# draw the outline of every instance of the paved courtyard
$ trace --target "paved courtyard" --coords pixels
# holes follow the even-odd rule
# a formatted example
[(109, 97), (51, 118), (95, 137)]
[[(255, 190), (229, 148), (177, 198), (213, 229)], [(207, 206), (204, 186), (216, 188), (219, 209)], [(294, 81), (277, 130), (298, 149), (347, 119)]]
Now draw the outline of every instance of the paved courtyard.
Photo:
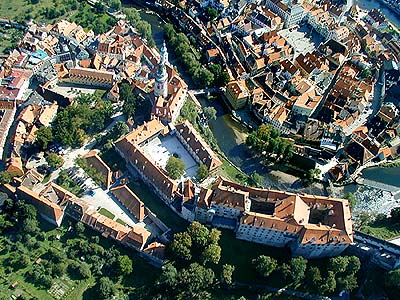
[(164, 137), (158, 137), (154, 139), (147, 144), (143, 146), (144, 151), (151, 156), (152, 159), (160, 166), (164, 169), (170, 156), (174, 156), (182, 159), (185, 165), (186, 169), (186, 173), (184, 176), (187, 178), (195, 178), (198, 167), (197, 163), (190, 154), (181, 143), (176, 136), (168, 135)]
[(74, 98), (78, 97), (81, 94), (91, 94), (95, 93), (96, 89), (95, 87), (85, 86), (72, 84), (72, 83), (60, 83), (51, 89), (51, 90), (66, 97), (70, 97)]
[(313, 52), (315, 49), (315, 44), (308, 38), (304, 32), (300, 32), (295, 30), (287, 29), (279, 31), (279, 35), (282, 36), (294, 49), (295, 47), (295, 57), (296, 57), (301, 54), (305, 55), (305, 54)]

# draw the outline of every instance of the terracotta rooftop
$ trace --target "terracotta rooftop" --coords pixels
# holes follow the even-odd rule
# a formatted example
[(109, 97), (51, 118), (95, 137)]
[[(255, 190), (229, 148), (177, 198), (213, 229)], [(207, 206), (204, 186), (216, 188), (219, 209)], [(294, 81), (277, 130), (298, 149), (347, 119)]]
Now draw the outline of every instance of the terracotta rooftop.
[(145, 208), (144, 204), (136, 194), (130, 189), (125, 185), (121, 185), (123, 186), (118, 186), (113, 188), (110, 190), (115, 197), (128, 209), (128, 211), (132, 213), (139, 222), (142, 222), (145, 217)]
[(93, 168), (102, 175), (104, 179), (103, 182), (105, 184), (106, 188), (109, 188), (112, 183), (112, 172), (110, 168), (98, 155), (98, 151), (94, 150), (89, 151), (84, 157), (86, 160), (88, 165)]
[(184, 122), (176, 125), (176, 131), (189, 146), (198, 157), (201, 162), (207, 166), (209, 170), (213, 170), (223, 164), (222, 163), (216, 154), (212, 150), (190, 123), (189, 121), (185, 120)]
[[(299, 238), (302, 243), (351, 243), (353, 240), (353, 233), (350, 209), (348, 201), (344, 199), (340, 199), (304, 194), (297, 194), (281, 191), (248, 187), (220, 178), (213, 185), (211, 194), (205, 188), (200, 193), (198, 206), (206, 209), (211, 207), (211, 203), (231, 207), (242, 211), (243, 215), (240, 222), (244, 224), (261, 227), (272, 228), (276, 230), (290, 232), (298, 234)], [(250, 209), (246, 209), (246, 201), (251, 201)]]

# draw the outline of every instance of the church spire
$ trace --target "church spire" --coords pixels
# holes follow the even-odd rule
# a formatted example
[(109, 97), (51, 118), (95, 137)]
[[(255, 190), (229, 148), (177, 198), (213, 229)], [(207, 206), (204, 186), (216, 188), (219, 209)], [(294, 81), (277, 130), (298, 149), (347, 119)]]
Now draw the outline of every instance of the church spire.
[(161, 49), (160, 56), (160, 63), (166, 64), (167, 62), (168, 64), (168, 53), (165, 41), (164, 39), (163, 44), (163, 45)]
[(167, 87), (168, 75), (166, 69), (166, 63), (168, 63), (168, 53), (166, 45), (164, 40), (164, 42), (160, 52), (160, 60), (155, 76), (155, 81), (156, 79), (154, 90), (155, 97), (162, 96), (167, 99), (168, 93), (168, 85)]

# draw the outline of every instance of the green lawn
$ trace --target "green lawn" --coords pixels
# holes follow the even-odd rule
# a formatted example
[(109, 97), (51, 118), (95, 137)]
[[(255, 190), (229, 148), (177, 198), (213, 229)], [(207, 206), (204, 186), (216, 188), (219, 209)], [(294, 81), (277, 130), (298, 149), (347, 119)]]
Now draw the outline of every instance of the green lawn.
[(15, 48), (18, 42), (21, 38), (23, 34), (23, 30), (12, 28), (0, 27), (0, 38), (2, 42), (0, 44), (0, 53), (9, 53), (10, 50)]
[(126, 222), (125, 222), (122, 220), (118, 218), (116, 221), (118, 223), (125, 226), (127, 225)]
[[(223, 264), (230, 264), (235, 266), (234, 276), (238, 281), (247, 282), (254, 282), (261, 277), (259, 277), (252, 265), (252, 260), (261, 255), (268, 255), (281, 260), (287, 257), (285, 250), (280, 248), (275, 248), (253, 243), (247, 241), (236, 239), (235, 234), (233, 231), (221, 229), (222, 233), (220, 243), (222, 250), (221, 260), (215, 271), (219, 273)], [(275, 282), (270, 282), (273, 287)], [(279, 282), (276, 282), (276, 286), (279, 286)]]
[(247, 175), (241, 171), (240, 171), (235, 167), (229, 161), (224, 158), (220, 157), (222, 162), (223, 162), (223, 165), (218, 168), (216, 172), (216, 174), (217, 174), (225, 178), (230, 179), (237, 182), (244, 183), (246, 182)]
[(112, 221), (115, 217), (115, 215), (106, 209), (104, 208), (100, 208), (100, 210), (98, 212), (104, 216), (106, 216), (106, 217), (111, 219)]
[(69, 17), (73, 15), (75, 11), (69, 9), (65, 9), (65, 15), (61, 16), (54, 19), (49, 19), (45, 17), (43, 13), (43, 9), (55, 7), (58, 11), (66, 7), (63, 0), (40, 0), (38, 4), (33, 4), (28, 0), (13, 0), (11, 1), (0, 1), (0, 17), (7, 18), (18, 21), (24, 21), (26, 20), (25, 16), (29, 16), (39, 22), (53, 23), (57, 20), (64, 18), (64, 19)]
[(361, 231), (365, 233), (369, 234), (375, 237), (387, 240), (390, 239), (400, 236), (400, 223), (395, 223), (390, 220), (390, 219), (380, 221), (376, 221), (370, 224), (361, 227), (360, 230)]
[(159, 219), (164, 222), (167, 226), (175, 231), (183, 231), (187, 227), (188, 223), (172, 211), (158, 196), (153, 193), (143, 181), (139, 179), (140, 180), (132, 181), (127, 185), (143, 202)]

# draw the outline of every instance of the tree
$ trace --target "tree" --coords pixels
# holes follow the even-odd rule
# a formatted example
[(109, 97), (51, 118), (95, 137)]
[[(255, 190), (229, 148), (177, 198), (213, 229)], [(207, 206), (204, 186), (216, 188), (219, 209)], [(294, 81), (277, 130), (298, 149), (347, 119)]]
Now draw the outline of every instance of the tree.
[(168, 160), (166, 166), (166, 170), (168, 174), (171, 178), (176, 180), (177, 179), (181, 177), (185, 172), (185, 165), (182, 159), (171, 156)]
[(209, 172), (207, 166), (204, 164), (200, 164), (199, 168), (198, 168), (196, 176), (198, 181), (200, 182), (207, 178), (209, 174)]
[(178, 276), (178, 272), (176, 268), (171, 264), (170, 263), (163, 266), (161, 275), (157, 281), (157, 285), (160, 285), (164, 287), (167, 291), (171, 288), (172, 290), (177, 284)]
[(114, 9), (116, 10), (120, 10), (122, 6), (121, 1), (122, 0), (112, 0), (109, 2), (109, 6)]
[(372, 74), (370, 69), (365, 69), (361, 72), (360, 76), (362, 76), (360, 77), (364, 79), (365, 78), (369, 78), (371, 75)]
[(209, 244), (204, 250), (202, 254), (202, 258), (203, 264), (207, 264), (209, 262), (217, 265), (221, 257), (221, 247), (217, 244)]
[(2, 233), (13, 225), (13, 223), (9, 221), (6, 215), (2, 214), (0, 214), (0, 233)]
[(110, 133), (110, 135), (114, 141), (129, 132), (129, 128), (127, 124), (126, 123), (122, 121), (118, 121), (113, 127)]
[(308, 268), (306, 272), (306, 282), (310, 287), (311, 288), (317, 291), (322, 281), (322, 277), (319, 268), (314, 266), (312, 266)]
[(329, 260), (328, 270), (333, 272), (335, 275), (339, 273), (343, 273), (346, 271), (349, 262), (348, 257), (342, 256), (339, 256), (331, 258)]
[(215, 228), (213, 228), (210, 230), (209, 237), (209, 243), (212, 244), (218, 244), (221, 234), (221, 231)]
[(91, 277), (91, 272), (90, 268), (88, 264), (84, 262), (80, 262), (82, 263), (79, 263), (79, 267), (77, 268), (77, 272), (79, 276), (83, 279), (86, 279)]
[(191, 299), (196, 300), (209, 299), (211, 295), (208, 291), (210, 287), (214, 282), (215, 276), (214, 272), (210, 269), (202, 266), (196, 263), (193, 263), (189, 265), (189, 267), (184, 269), (179, 273), (179, 277), (178, 282), (180, 282), (183, 288), (178, 299)]
[(46, 160), (48, 164), (51, 168), (57, 169), (61, 167), (64, 163), (64, 159), (59, 155), (55, 153), (50, 152), (46, 157)]
[(174, 257), (185, 260), (190, 260), (192, 257), (191, 252), (192, 240), (190, 235), (186, 232), (182, 232), (180, 233), (176, 233), (173, 238), (170, 244), (169, 245), (169, 251)]
[(319, 176), (321, 172), (321, 170), (316, 168), (315, 169), (311, 169), (307, 171), (305, 175), (306, 175), (306, 180), (308, 183), (312, 183), (316, 180), (315, 179), (319, 178)]
[(106, 6), (101, 2), (95, 2), (94, 9), (95, 7), (96, 13), (101, 14), (106, 12)]
[(81, 234), (85, 231), (85, 227), (83, 223), (79, 221), (75, 224), (75, 229), (77, 233), (77, 234)]
[(142, 19), (141, 18), (139, 11), (136, 9), (131, 7), (127, 9), (123, 9), (124, 12), (128, 21), (132, 24), (131, 25), (135, 27), (135, 24)]
[(327, 278), (324, 280), (320, 288), (320, 290), (322, 294), (334, 292), (336, 288), (336, 283), (335, 274), (331, 271), (329, 271), (328, 274)]
[(250, 178), (250, 185), (254, 186), (259, 188), (262, 187), (263, 183), (263, 177), (256, 172), (255, 172), (251, 174), (249, 178)]
[(346, 270), (346, 274), (355, 274), (360, 270), (361, 264), (360, 260), (358, 257), (354, 256), (350, 256), (349, 258), (348, 256), (348, 264)]
[(257, 258), (252, 260), (252, 262), (256, 269), (258, 273), (264, 277), (268, 277), (273, 271), (275, 271), (278, 265), (276, 260), (268, 256), (262, 255)]
[(132, 260), (126, 255), (122, 255), (124, 256), (119, 256), (117, 260), (118, 271), (123, 275), (129, 275), (133, 270)]
[(202, 68), (198, 68), (195, 72), (193, 78), (196, 83), (200, 86), (208, 87), (212, 84), (214, 80), (214, 76), (209, 70)]
[(400, 293), (400, 269), (399, 269), (388, 272), (385, 276), (384, 281), (385, 291), (394, 297), (390, 299), (398, 299), (396, 298)]
[(215, 120), (216, 118), (216, 116), (217, 112), (215, 108), (210, 106), (211, 107), (205, 107), (204, 109), (204, 113), (206, 116), (208, 120)]
[(100, 299), (108, 300), (112, 298), (115, 294), (116, 293), (116, 289), (114, 283), (107, 277), (102, 277), (101, 279), (100, 277), (99, 283), (97, 287), (97, 294)]
[(207, 227), (203, 225), (196, 221), (193, 221), (189, 226), (187, 231), (190, 236), (192, 241), (193, 241), (194, 246), (199, 247), (204, 247), (209, 244), (209, 231)]
[(26, 233), (30, 233), (35, 234), (39, 232), (38, 222), (37, 219), (32, 219), (26, 218), (28, 219), (23, 220), (21, 229)]
[(136, 23), (136, 26), (135, 26), (139, 34), (148, 41), (149, 46), (153, 46), (154, 44), (154, 42), (152, 38), (152, 31), (151, 26), (148, 22), (144, 21), (141, 20)]
[(65, 274), (68, 267), (68, 264), (64, 262), (60, 262), (58, 263), (53, 265), (52, 271), (55, 276), (60, 277)]
[(357, 202), (357, 201), (353, 193), (349, 192), (345, 195), (345, 199), (347, 199), (351, 208), (353, 209), (355, 206)]
[(358, 287), (357, 279), (355, 275), (354, 274), (350, 274), (343, 277), (339, 277), (337, 280), (337, 287), (340, 291), (344, 290), (345, 291), (350, 292)]
[(293, 258), (290, 260), (291, 278), (295, 284), (299, 283), (305, 276), (305, 272), (307, 267), (307, 261), (305, 258), (301, 257), (295, 257), (297, 258)]
[(396, 207), (392, 209), (390, 213), (392, 221), (397, 222), (395, 223), (400, 222), (400, 207)]
[(7, 171), (0, 171), (0, 184), (10, 183), (13, 177), (14, 177), (16, 176), (11, 173)]
[(233, 281), (232, 279), (233, 273), (235, 269), (235, 266), (227, 264), (224, 264), (222, 268), (221, 277), (221, 281), (222, 283), (227, 285), (231, 285)]
[(216, 19), (217, 18), (219, 14), (217, 10), (213, 8), (208, 7), (206, 10), (206, 14), (209, 19), (212, 20)]
[(35, 139), (38, 146), (40, 148), (43, 150), (49, 149), (48, 148), (49, 144), (53, 142), (54, 139), (53, 134), (52, 128), (48, 126), (43, 126), (38, 129), (35, 134)]
[(220, 73), (219, 82), (221, 86), (225, 86), (229, 83), (230, 79), (230, 76), (228, 72), (224, 71)]

